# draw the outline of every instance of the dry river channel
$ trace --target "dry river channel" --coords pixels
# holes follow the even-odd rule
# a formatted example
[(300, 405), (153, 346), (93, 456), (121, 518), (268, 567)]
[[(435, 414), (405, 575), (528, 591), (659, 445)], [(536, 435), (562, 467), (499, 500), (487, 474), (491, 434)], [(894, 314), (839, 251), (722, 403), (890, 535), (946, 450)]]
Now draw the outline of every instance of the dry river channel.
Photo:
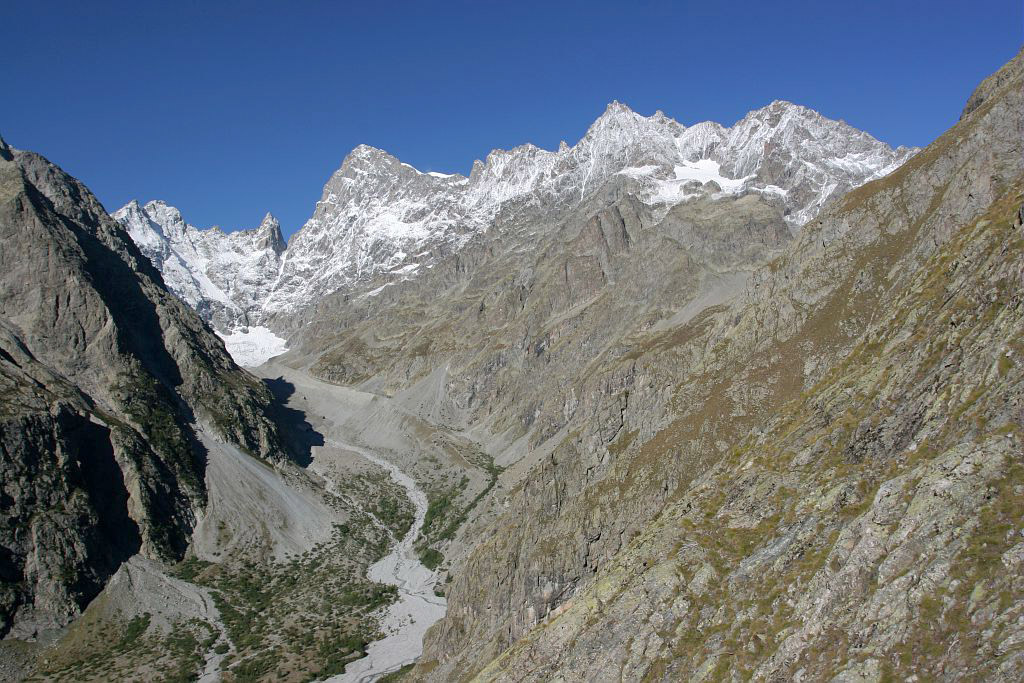
[[(366, 432), (357, 436), (350, 427), (353, 423), (372, 419), (368, 415), (389, 411), (383, 397), (320, 381), (303, 372), (268, 363), (257, 371), (265, 377), (281, 377), (295, 388), (288, 406), (303, 411), (316, 431), (324, 436), (324, 445), (312, 447), (312, 469), (336, 484), (345, 471), (338, 466), (353, 457), (362, 458), (385, 470), (394, 482), (404, 488), (415, 509), (414, 523), (403, 538), (396, 541), (387, 555), (368, 568), (368, 579), (397, 587), (398, 599), (380, 615), (381, 629), (385, 636), (367, 646), (367, 656), (350, 663), (343, 674), (327, 679), (333, 682), (368, 683), (416, 661), (422, 652), (422, 640), (427, 629), (443, 617), (446, 610), (446, 600), (434, 594), (435, 573), (419, 561), (413, 545), (423, 526), (428, 505), (427, 497), (416, 481), (395, 464), (381, 456), (380, 450), (393, 452), (407, 443), (398, 435), (380, 440), (381, 449), (375, 449), (373, 444), (355, 445), (356, 436), (366, 437)], [(384, 423), (393, 428), (395, 421), (387, 418)]]

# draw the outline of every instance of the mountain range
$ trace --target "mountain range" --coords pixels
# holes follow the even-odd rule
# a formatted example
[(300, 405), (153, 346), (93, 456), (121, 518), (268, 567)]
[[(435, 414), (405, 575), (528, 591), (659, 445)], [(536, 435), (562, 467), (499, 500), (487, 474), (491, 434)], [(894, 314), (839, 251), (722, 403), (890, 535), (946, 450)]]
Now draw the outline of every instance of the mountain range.
[(729, 129), (711, 121), (687, 127), (659, 112), (646, 118), (617, 102), (611, 103), (577, 144), (549, 151), (528, 144), (508, 151), (498, 150), (474, 164), (470, 175), (423, 173), (379, 149), (363, 145), (352, 151), (328, 181), (312, 216), (285, 247), (277, 221), (269, 213), (258, 228), (225, 233), (216, 228), (201, 230), (187, 223), (178, 210), (160, 201), (132, 202), (114, 213), (147, 256), (160, 268), (169, 287), (215, 327), (238, 357), (254, 365), (285, 347), (275, 336), (292, 331), (298, 313), (334, 291), (371, 292), (426, 270), (488, 228), (502, 212), (564, 212), (582, 204), (617, 174), (632, 180), (631, 191), (659, 212), (698, 197), (758, 194), (778, 207), (795, 231), (829, 202), (861, 184), (891, 172), (917, 150), (895, 149), (844, 123), (828, 119), (806, 108), (779, 100), (750, 113)]

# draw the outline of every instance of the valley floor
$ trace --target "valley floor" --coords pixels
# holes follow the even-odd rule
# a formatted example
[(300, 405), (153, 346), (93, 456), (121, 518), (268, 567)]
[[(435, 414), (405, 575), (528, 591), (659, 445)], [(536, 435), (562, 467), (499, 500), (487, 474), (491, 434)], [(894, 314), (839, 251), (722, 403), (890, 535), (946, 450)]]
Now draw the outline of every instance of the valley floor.
[(366, 647), (367, 656), (347, 666), (345, 673), (329, 679), (338, 683), (371, 681), (415, 662), (422, 650), (423, 635), (429, 627), (444, 616), (446, 600), (434, 592), (436, 574), (421, 563), (415, 551), (414, 542), (423, 528), (428, 506), (427, 497), (414, 479), (370, 449), (347, 443), (353, 436), (344, 424), (370, 404), (385, 398), (320, 381), (303, 372), (269, 362), (255, 371), (269, 378), (278, 377), (295, 388), (287, 405), (302, 412), (315, 425), (315, 430), (324, 436), (325, 445), (312, 447), (311, 470), (324, 476), (332, 490), (337, 491), (344, 486), (344, 476), (354, 454), (382, 468), (405, 490), (415, 509), (415, 517), (410, 531), (393, 546), (389, 554), (370, 567), (368, 576), (372, 581), (398, 587), (398, 600), (388, 607), (381, 623), (381, 631), (387, 635)]
[(466, 474), (428, 444), (436, 437), (421, 419), (395, 407), (389, 398), (319, 381), (302, 371), (270, 363), (253, 369), (276, 393), (301, 467), (263, 462), (204, 432), (199, 433), (208, 453), (207, 472), (208, 504), (197, 524), (187, 560), (173, 567), (137, 556), (123, 566), (84, 614), (49, 645), (36, 644), (13, 678), (39, 680), (243, 681), (269, 679), (285, 681), (371, 681), (414, 663), (421, 653), (424, 632), (445, 615), (446, 601), (437, 587), (439, 569), (423, 565), (421, 531), (428, 519), (428, 491), (448, 490), (456, 474), (465, 488)]

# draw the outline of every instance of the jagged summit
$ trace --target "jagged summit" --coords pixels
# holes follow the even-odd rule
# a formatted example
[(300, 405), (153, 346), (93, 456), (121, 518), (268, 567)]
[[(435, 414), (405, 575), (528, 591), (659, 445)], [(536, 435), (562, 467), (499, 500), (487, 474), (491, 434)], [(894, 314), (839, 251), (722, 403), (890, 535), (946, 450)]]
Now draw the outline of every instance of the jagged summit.
[(385, 175), (390, 172), (397, 175), (414, 176), (425, 176), (431, 179), (440, 180), (447, 180), (465, 178), (460, 174), (453, 174), (430, 171), (422, 171), (407, 163), (403, 162), (385, 150), (365, 144), (360, 144), (349, 153), (343, 160), (341, 166), (331, 177), (345, 177), (354, 178), (367, 174), (378, 176)]
[(262, 249), (268, 248), (280, 255), (285, 250), (287, 245), (282, 233), (279, 221), (272, 213), (267, 212), (256, 231), (256, 235), (258, 238), (258, 246)]
[(571, 208), (612, 182), (629, 184), (629, 191), (658, 212), (712, 192), (721, 197), (758, 193), (780, 206), (793, 230), (811, 218), (832, 198), (900, 166), (915, 150), (894, 149), (861, 131), (790, 102), (779, 100), (752, 112), (731, 127), (708, 121), (687, 127), (660, 111), (645, 117), (618, 101), (611, 102), (576, 144), (546, 150), (529, 143), (507, 150), (495, 150), (473, 164), (470, 176), (421, 171), (383, 150), (363, 143), (351, 151), (328, 180), (311, 217), (286, 246), (275, 221), (265, 220), (257, 230), (222, 234), (189, 227), (176, 209), (161, 202), (131, 203), (115, 214), (159, 267), (173, 290), (198, 308), (217, 329), (228, 334), (240, 326), (259, 325), (270, 319), (283, 320), (340, 288), (357, 289), (382, 276), (392, 281), (411, 278), (489, 227), (508, 206), (527, 206), (553, 214)]
[(388, 166), (401, 163), (398, 159), (386, 151), (366, 144), (361, 144), (356, 147), (344, 158), (340, 167), (336, 173), (343, 173), (347, 170), (352, 169), (375, 170), (382, 166)]
[(606, 124), (611, 121), (634, 121), (647, 118), (636, 112), (626, 104), (616, 100), (612, 100), (605, 108), (601, 115), (594, 122), (590, 128), (600, 128), (602, 124)]

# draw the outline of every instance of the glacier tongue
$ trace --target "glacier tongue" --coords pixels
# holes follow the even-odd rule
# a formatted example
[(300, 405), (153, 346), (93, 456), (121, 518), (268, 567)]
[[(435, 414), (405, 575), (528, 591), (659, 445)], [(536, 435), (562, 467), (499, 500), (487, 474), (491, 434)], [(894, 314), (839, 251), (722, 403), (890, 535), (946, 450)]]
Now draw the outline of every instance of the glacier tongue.
[(688, 127), (658, 112), (647, 118), (614, 101), (575, 145), (548, 151), (529, 144), (509, 150), (496, 150), (474, 165), (469, 176), (420, 171), (381, 150), (360, 144), (329, 179), (310, 219), (285, 246), (276, 220), (268, 214), (258, 229), (225, 233), (215, 227), (204, 231), (187, 224), (178, 210), (162, 202), (130, 203), (114, 214), (162, 274), (169, 288), (191, 305), (236, 348), (246, 363), (285, 349), (278, 336), (295, 324), (295, 315), (324, 296), (340, 289), (383, 291), (380, 280), (409, 279), (493, 224), (497, 215), (511, 206), (554, 212), (577, 204), (618, 176), (643, 201), (662, 210), (705, 194), (715, 198), (758, 191), (780, 207), (794, 230), (815, 216), (826, 203), (863, 183), (893, 171), (917, 150), (893, 149), (864, 132), (794, 104), (778, 101), (748, 114), (731, 128), (707, 121)]
[(262, 326), (257, 326), (246, 328), (238, 328), (228, 333), (217, 332), (225, 344), (226, 349), (236, 363), (243, 367), (255, 367), (288, 350), (286, 340), (278, 336), (269, 329)]

